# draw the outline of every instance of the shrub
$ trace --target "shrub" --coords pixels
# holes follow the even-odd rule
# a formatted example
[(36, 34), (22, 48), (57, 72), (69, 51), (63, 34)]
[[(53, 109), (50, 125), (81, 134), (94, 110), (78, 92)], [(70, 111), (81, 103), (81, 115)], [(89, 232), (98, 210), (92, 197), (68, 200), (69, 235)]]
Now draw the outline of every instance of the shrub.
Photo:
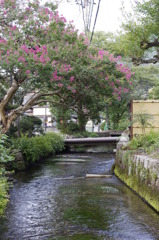
[(159, 154), (159, 132), (157, 132), (151, 131), (149, 134), (141, 135), (138, 136), (133, 138), (130, 142), (128, 146), (128, 148), (132, 149), (133, 150), (143, 149), (145, 152), (150, 154), (155, 152), (158, 156)]
[[(5, 176), (5, 169), (2, 167), (0, 167), (0, 216), (3, 215), (5, 209), (8, 201), (8, 188), (9, 188), (6, 177)], [(10, 154), (10, 150), (11, 149), (7, 148), (7, 136), (4, 134), (0, 134), (0, 163), (2, 164), (13, 160), (15, 158)]]
[(75, 133), (79, 132), (79, 128), (78, 124), (72, 121), (69, 122), (63, 121), (63, 123), (59, 123), (57, 124), (57, 128), (62, 132), (60, 133), (67, 134), (73, 135)]
[(72, 135), (77, 138), (81, 138), (94, 137), (98, 137), (98, 134), (94, 132), (89, 132), (85, 131), (83, 132), (79, 132), (75, 134)]
[(19, 139), (14, 143), (16, 147), (22, 151), (25, 160), (27, 165), (29, 165), (32, 163), (48, 156), (51, 154), (54, 154), (63, 150), (64, 148), (64, 143), (63, 138), (59, 135), (55, 133), (48, 133), (45, 135), (41, 136), (37, 136), (29, 138), (28, 138), (25, 136), (20, 139)]
[(103, 121), (100, 126), (101, 130), (104, 131), (106, 123), (106, 121)]
[(24, 134), (26, 134), (30, 136), (33, 136), (33, 133), (36, 129), (36, 131), (41, 133), (42, 131), (42, 126), (41, 128), (42, 122), (42, 120), (37, 117), (33, 116), (23, 116), (22, 118), (21, 116), (20, 123), (20, 131)]
[(2, 176), (4, 175), (4, 170), (2, 169), (0, 169), (0, 216), (2, 216), (9, 200), (8, 199), (8, 195), (9, 183), (8, 185), (7, 181), (6, 177)]
[(0, 134), (0, 163), (9, 162), (7, 161), (11, 161), (15, 158), (12, 156), (11, 157), (10, 150), (10, 149), (6, 147), (8, 138), (7, 137), (5, 134)]

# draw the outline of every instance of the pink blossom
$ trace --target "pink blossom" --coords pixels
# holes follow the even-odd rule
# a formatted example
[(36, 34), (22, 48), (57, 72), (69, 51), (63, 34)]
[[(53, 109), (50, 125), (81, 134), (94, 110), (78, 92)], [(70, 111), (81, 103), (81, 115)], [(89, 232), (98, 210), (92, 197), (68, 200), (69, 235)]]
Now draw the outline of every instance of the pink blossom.
[(68, 85), (67, 88), (68, 90), (72, 90), (72, 87)]
[(30, 74), (30, 70), (26, 70), (26, 74)]
[(104, 54), (106, 56), (110, 55), (109, 54), (109, 52), (105, 51)]
[(53, 65), (55, 68), (56, 63), (55, 59), (52, 63), (52, 67)]
[(0, 45), (2, 43), (7, 44), (7, 41), (4, 39), (0, 39)]
[(17, 27), (16, 26), (12, 26), (10, 29), (13, 31), (17, 29)]
[(118, 95), (117, 100), (120, 101), (121, 99), (120, 95), (119, 97)]
[(63, 84), (59, 83), (58, 84), (59, 87), (63, 87)]
[(77, 91), (74, 89), (72, 89), (72, 93), (75, 93)]
[(23, 63), (25, 62), (25, 58), (21, 56), (18, 58), (19, 63), (20, 62), (24, 62)]
[(121, 56), (119, 55), (117, 58), (117, 60), (121, 60)]
[(104, 55), (104, 50), (100, 50), (99, 52), (98, 50), (98, 55)]
[(74, 81), (74, 77), (72, 76), (71, 75), (70, 82), (73, 82)]
[(0, 0), (0, 5), (3, 5), (5, 0)]

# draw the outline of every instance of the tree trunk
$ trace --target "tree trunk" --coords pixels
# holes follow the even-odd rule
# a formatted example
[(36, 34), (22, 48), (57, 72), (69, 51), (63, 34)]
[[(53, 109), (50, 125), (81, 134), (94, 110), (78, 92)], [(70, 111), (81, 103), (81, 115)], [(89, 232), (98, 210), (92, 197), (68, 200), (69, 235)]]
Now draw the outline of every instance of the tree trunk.
[(78, 123), (79, 129), (81, 132), (85, 131), (85, 127), (88, 120), (88, 118), (84, 113), (82, 110), (82, 106), (80, 106), (80, 108), (78, 110), (78, 114), (77, 115), (78, 119)]

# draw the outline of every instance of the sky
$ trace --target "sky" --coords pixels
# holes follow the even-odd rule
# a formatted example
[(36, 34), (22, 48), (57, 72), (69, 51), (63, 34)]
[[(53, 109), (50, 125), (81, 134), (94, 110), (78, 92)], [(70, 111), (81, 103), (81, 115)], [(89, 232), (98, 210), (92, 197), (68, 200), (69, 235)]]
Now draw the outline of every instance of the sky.
[[(132, 9), (131, 8), (130, 0), (101, 0), (100, 5), (98, 16), (95, 28), (95, 31), (115, 32), (120, 29), (119, 28), (121, 23), (122, 15), (120, 9), (123, 1), (125, 8), (128, 12)], [(72, 3), (60, 3), (59, 6), (59, 10), (58, 8), (59, 13), (64, 15), (65, 18), (66, 16), (67, 21), (72, 20), (74, 20), (74, 24), (76, 28), (80, 30), (80, 33), (84, 28), (82, 14), (82, 9), (80, 5), (75, 4), (75, 0), (71, 0)], [(92, 18), (91, 31), (94, 23), (95, 15), (98, 3), (98, 0), (95, 0), (96, 4), (93, 9), (93, 14)]]

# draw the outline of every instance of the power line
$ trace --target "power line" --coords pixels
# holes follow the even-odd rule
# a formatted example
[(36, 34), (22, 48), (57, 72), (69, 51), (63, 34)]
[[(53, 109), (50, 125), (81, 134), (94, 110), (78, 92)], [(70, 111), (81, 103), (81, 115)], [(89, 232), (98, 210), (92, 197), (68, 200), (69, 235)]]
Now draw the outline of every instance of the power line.
[(101, 0), (99, 0), (98, 3), (98, 5), (95, 18), (94, 24), (91, 36), (90, 40), (90, 44), (91, 43), (94, 33), (94, 31), (97, 19), (100, 5)]
[(86, 34), (89, 32), (90, 32), (91, 21), (92, 17), (93, 9), (93, 5), (95, 4), (94, 0), (75, 0), (75, 3), (81, 6), (82, 8), (82, 12), (84, 25), (84, 29)]
[[(84, 26), (85, 34), (89, 34), (87, 33), (90, 32), (92, 16), (93, 14), (93, 8), (95, 3), (96, 5), (95, 0), (74, 0), (76, 4), (77, 4), (82, 7), (82, 15)], [(91, 43), (94, 33), (94, 31), (98, 15), (100, 4), (101, 0), (98, 0), (98, 6), (96, 12), (94, 23), (94, 24), (90, 40), (90, 44)]]
[[(81, 0), (82, 12), (83, 17), (84, 27), (85, 29), (86, 24), (85, 23), (84, 12), (84, 8), (83, 10), (84, 6), (82, 0)], [(86, 29), (85, 30), (86, 32)]]
[(89, 17), (88, 29), (90, 30), (91, 22), (93, 11), (94, 0), (91, 0), (91, 4), (90, 8)]

